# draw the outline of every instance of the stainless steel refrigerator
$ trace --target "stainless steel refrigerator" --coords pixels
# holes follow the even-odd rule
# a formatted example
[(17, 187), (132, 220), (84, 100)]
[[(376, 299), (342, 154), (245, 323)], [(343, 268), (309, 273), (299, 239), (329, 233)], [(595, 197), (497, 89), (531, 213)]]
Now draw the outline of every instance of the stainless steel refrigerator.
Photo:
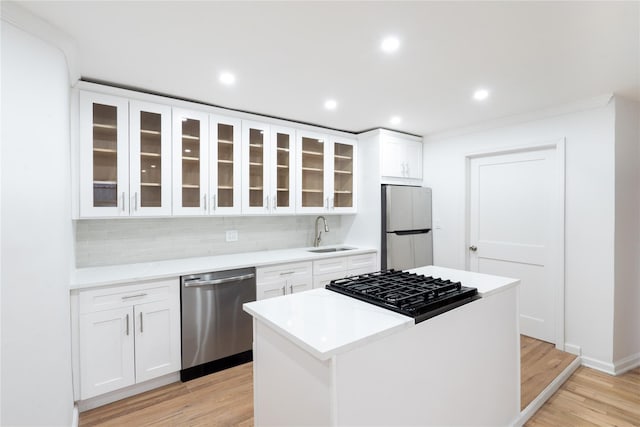
[(423, 187), (402, 186), (384, 184), (382, 188), (382, 242), (381, 265), (382, 269), (389, 269), (404, 270), (433, 264), (432, 214), (431, 201), (431, 189)]

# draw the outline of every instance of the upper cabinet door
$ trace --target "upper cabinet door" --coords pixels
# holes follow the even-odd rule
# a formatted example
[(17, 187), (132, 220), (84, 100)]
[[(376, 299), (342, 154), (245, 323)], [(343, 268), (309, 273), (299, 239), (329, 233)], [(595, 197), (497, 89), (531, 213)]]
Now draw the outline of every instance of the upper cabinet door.
[(208, 151), (209, 147), (208, 114), (201, 112), (173, 109), (173, 215), (207, 215), (210, 207), (209, 196), (209, 158)]
[(210, 214), (240, 214), (241, 208), (241, 123), (239, 119), (217, 116), (210, 116), (210, 189), (211, 193), (210, 208)]
[(167, 106), (131, 101), (129, 109), (130, 139), (130, 211), (132, 216), (171, 216), (172, 203), (171, 174), (171, 108)]
[(329, 142), (325, 135), (304, 131), (297, 131), (297, 177), (296, 181), (297, 185), (297, 212), (320, 213), (329, 211), (329, 197), (327, 192), (325, 175), (326, 167), (331, 164), (327, 156)]
[(80, 158), (79, 168), (80, 190), (80, 217), (116, 217), (129, 215), (129, 179), (128, 114), (128, 101), (122, 98), (81, 91), (80, 96), (80, 140), (79, 144)]
[(269, 190), (269, 164), (270, 160), (269, 155), (270, 140), (269, 129), (269, 125), (261, 123), (247, 121), (243, 121), (242, 140), (243, 175), (242, 184), (242, 212), (247, 213), (264, 214), (269, 213), (270, 209), (271, 197)]
[(331, 137), (331, 152), (332, 158), (330, 182), (332, 194), (330, 200), (329, 206), (331, 211), (338, 213), (352, 213), (356, 211), (356, 184), (357, 180), (356, 167), (356, 152), (357, 146), (355, 140), (342, 138)]
[(400, 138), (395, 136), (385, 135), (381, 141), (381, 175), (384, 177), (422, 180), (422, 142), (418, 141)]
[(290, 128), (271, 126), (271, 145), (270, 156), (271, 160), (269, 165), (271, 171), (270, 176), (271, 212), (277, 214), (294, 213), (296, 208), (295, 195), (295, 151), (295, 131)]

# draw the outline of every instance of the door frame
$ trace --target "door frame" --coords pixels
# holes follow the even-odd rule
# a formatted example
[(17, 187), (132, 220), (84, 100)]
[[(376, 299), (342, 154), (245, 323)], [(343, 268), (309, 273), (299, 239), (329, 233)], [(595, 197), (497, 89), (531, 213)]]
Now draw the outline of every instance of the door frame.
[(551, 266), (551, 274), (554, 279), (555, 287), (554, 313), (555, 347), (564, 352), (565, 343), (565, 213), (565, 137), (554, 140), (531, 143), (520, 146), (513, 146), (504, 148), (488, 149), (484, 151), (465, 154), (465, 269), (470, 270), (470, 255), (468, 249), (470, 245), (471, 185), (471, 161), (478, 158), (549, 149), (554, 149), (556, 154), (556, 161), (555, 174), (553, 181), (555, 187), (554, 198), (551, 208), (555, 211), (552, 217), (552, 226), (554, 230), (552, 234), (550, 259), (559, 260)]

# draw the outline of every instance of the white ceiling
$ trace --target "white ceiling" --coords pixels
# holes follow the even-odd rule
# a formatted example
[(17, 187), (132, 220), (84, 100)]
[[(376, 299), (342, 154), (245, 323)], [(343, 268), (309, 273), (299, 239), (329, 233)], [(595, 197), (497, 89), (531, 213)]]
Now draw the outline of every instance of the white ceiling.
[[(80, 73), (84, 78), (101, 80), (242, 110), (356, 132), (377, 127), (388, 127), (422, 136), (513, 115), (583, 100), (611, 92), (640, 100), (640, 2), (210, 2), (180, 2), (158, 1), (131, 2), (39, 2), (27, 1), (20, 4), (64, 31), (77, 41)], [(400, 49), (393, 55), (384, 55), (379, 48), (382, 37), (393, 33), (401, 39)], [(233, 71), (238, 79), (233, 87), (222, 86), (216, 78), (223, 69)], [(473, 90), (481, 86), (491, 89), (490, 98), (483, 104), (471, 100)], [(327, 112), (322, 105), (327, 98), (337, 99), (338, 108)], [(402, 116), (402, 123), (393, 127), (388, 121), (392, 115)]]

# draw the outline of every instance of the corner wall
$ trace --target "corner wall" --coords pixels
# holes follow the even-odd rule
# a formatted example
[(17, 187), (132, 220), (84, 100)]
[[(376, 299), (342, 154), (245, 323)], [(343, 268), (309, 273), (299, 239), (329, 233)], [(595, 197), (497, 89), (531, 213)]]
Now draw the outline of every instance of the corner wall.
[(2, 285), (1, 308), (1, 425), (25, 425), (68, 426), (72, 424), (73, 408), (70, 337), (69, 284), (72, 261), (72, 226), (70, 218), (69, 76), (65, 58), (61, 51), (3, 20), (1, 31), (2, 108), (1, 202), (0, 227), (2, 231), (0, 268)]
[(428, 138), (424, 141), (424, 185), (433, 189), (433, 223), (442, 226), (434, 232), (434, 264), (464, 270), (466, 266), (466, 208), (465, 155), (505, 148), (531, 145), (566, 138), (565, 239), (565, 343), (575, 350), (581, 349), (585, 360), (602, 369), (609, 369), (613, 366), (614, 248), (615, 197), (614, 118), (613, 102), (608, 105), (572, 113), (477, 131), (457, 136)]
[(613, 358), (617, 372), (640, 364), (640, 172), (640, 104), (621, 98), (616, 98), (615, 103), (615, 255), (615, 282), (614, 341)]

